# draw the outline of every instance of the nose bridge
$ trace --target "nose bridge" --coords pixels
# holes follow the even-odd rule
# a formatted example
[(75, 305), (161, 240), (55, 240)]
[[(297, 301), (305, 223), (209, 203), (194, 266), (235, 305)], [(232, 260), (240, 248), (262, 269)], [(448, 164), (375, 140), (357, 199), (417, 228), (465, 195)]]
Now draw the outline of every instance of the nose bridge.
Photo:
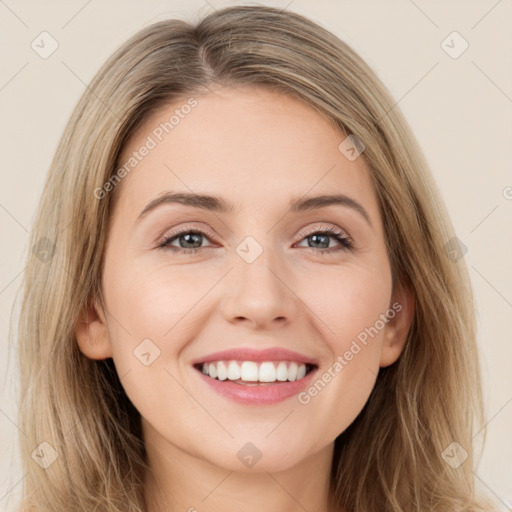
[(242, 317), (259, 324), (271, 322), (275, 319), (285, 318), (289, 320), (294, 310), (294, 295), (285, 283), (287, 273), (283, 269), (278, 252), (272, 242), (272, 233), (264, 233), (258, 236), (259, 240), (252, 236), (248, 236), (238, 244), (233, 255), (233, 264), (234, 268), (228, 286), (230, 290), (225, 312), (229, 320)]
[(248, 286), (256, 293), (260, 293), (276, 295), (282, 294), (282, 283), (276, 276), (278, 267), (281, 267), (276, 249), (273, 245), (272, 238), (272, 234), (263, 234), (258, 236), (258, 240), (253, 236), (249, 235), (236, 246), (236, 257), (234, 258), (238, 277), (241, 286)]

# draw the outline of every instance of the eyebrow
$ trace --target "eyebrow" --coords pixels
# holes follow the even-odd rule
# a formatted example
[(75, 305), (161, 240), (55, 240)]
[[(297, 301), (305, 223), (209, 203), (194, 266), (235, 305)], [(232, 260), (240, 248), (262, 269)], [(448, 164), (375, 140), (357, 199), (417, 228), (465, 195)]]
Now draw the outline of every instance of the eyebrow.
[[(176, 203), (194, 207), (209, 211), (220, 213), (229, 214), (235, 213), (237, 210), (233, 204), (220, 197), (204, 194), (179, 192), (175, 193), (171, 192), (166, 192), (156, 198), (147, 204), (138, 217), (137, 222), (149, 213), (162, 205)], [(325, 195), (302, 197), (290, 201), (290, 211), (294, 213), (322, 208), (333, 205), (344, 206), (350, 208), (360, 214), (373, 229), (369, 215), (362, 205), (354, 199), (342, 194)]]

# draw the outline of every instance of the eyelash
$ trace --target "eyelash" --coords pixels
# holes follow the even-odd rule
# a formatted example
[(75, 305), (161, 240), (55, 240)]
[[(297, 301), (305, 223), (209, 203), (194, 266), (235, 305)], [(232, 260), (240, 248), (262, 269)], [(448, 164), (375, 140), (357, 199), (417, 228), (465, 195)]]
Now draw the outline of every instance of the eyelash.
[[(328, 229), (314, 231), (304, 236), (301, 240), (319, 234), (328, 235), (340, 243), (341, 247), (337, 249), (330, 248), (326, 249), (317, 249), (310, 247), (307, 249), (311, 249), (322, 254), (326, 253), (331, 254), (341, 251), (349, 251), (353, 250), (352, 240), (341, 232), (340, 232), (333, 228), (326, 228)], [(170, 250), (177, 253), (188, 254), (194, 254), (205, 248), (194, 248), (190, 249), (171, 246), (169, 244), (183, 234), (196, 234), (203, 235), (207, 238), (212, 237), (209, 233), (194, 229), (187, 229), (185, 228), (166, 237), (158, 247), (163, 249)]]

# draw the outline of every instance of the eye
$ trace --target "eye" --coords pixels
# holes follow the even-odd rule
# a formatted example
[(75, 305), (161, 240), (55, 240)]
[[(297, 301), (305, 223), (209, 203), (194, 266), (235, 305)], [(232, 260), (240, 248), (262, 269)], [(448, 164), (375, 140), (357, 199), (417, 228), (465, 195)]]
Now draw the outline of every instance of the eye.
[[(202, 238), (207, 238), (205, 233), (199, 230), (185, 228), (185, 229), (172, 234), (164, 239), (162, 243), (158, 245), (161, 248), (169, 249), (173, 251), (190, 254), (198, 252), (201, 248)], [(170, 244), (175, 241), (183, 243), (186, 247), (177, 247)]]
[[(332, 253), (342, 251), (353, 250), (352, 240), (342, 232), (332, 228), (327, 228), (329, 229), (315, 231), (304, 237), (304, 240), (310, 239), (314, 245), (308, 244), (308, 247), (313, 249), (318, 248), (320, 253), (322, 254), (327, 253)], [(335, 239), (341, 247), (329, 247), (330, 241), (329, 239)], [(315, 244), (319, 244), (323, 247), (319, 248)]]
[[(164, 238), (158, 247), (179, 253), (188, 254), (194, 254), (207, 247), (202, 247), (203, 239), (214, 236), (195, 229), (189, 229), (185, 228)], [(307, 245), (309, 249), (318, 249), (321, 254), (342, 251), (353, 250), (352, 240), (342, 232), (332, 228), (327, 229), (315, 231), (304, 237), (303, 240), (311, 239), (312, 243)], [(338, 248), (329, 247), (330, 243), (329, 239), (333, 239), (340, 244)], [(183, 247), (172, 245), (175, 241), (185, 246)], [(314, 244), (320, 244), (321, 248)]]

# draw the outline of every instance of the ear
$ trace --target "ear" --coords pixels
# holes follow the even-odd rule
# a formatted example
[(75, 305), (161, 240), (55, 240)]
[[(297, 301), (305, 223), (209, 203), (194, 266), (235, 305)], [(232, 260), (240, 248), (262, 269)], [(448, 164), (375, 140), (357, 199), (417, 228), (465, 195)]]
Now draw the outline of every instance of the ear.
[(106, 317), (103, 308), (99, 302), (94, 299), (84, 307), (80, 313), (74, 328), (75, 335), (81, 352), (90, 359), (105, 359), (112, 356), (112, 352)]
[(381, 352), (380, 367), (385, 367), (394, 363), (399, 357), (405, 345), (413, 320), (415, 308), (412, 291), (408, 285), (404, 285), (396, 288), (393, 294), (388, 313), (388, 321), (385, 328), (384, 335), (384, 339)]

